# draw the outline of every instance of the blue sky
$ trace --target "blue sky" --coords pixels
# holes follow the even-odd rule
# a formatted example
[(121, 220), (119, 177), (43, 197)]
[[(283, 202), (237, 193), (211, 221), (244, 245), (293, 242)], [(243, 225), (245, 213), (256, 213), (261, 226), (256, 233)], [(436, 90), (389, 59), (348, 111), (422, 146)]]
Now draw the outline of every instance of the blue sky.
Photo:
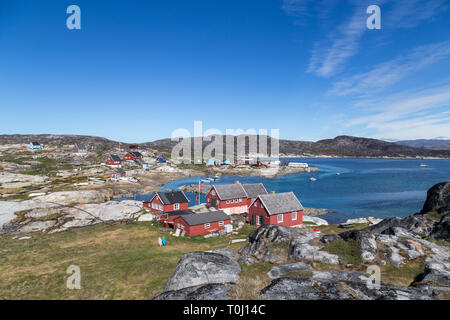
[[(308, 140), (328, 138), (343, 134), (388, 139), (404, 139), (450, 137), (450, 0), (221, 0), (107, 1), (93, 0), (49, 1), (1, 0), (0, 8), (0, 133), (42, 133), (95, 135), (128, 142), (141, 142), (170, 137), (174, 129), (185, 128), (193, 133), (193, 120), (203, 120), (203, 129), (280, 129), (280, 138)], [(69, 30), (66, 26), (66, 7), (76, 3), (81, 9), (81, 30)], [(381, 30), (370, 30), (366, 28), (367, 7), (374, 4), (381, 7)]]

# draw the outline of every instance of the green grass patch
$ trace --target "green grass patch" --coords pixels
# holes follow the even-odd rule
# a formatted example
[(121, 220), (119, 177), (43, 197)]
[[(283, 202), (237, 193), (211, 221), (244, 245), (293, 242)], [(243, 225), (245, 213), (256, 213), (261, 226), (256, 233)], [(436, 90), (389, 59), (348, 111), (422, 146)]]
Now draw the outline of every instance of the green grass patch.
[[(244, 233), (251, 230), (247, 228), (238, 235), (221, 236), (206, 239), (201, 237), (189, 238), (177, 238), (149, 223), (126, 224), (117, 222), (113, 224), (100, 224), (52, 234), (43, 234), (33, 233), (31, 239), (21, 241), (8, 236), (0, 236), (0, 299), (150, 299), (161, 291), (183, 254), (194, 251), (202, 251), (223, 248), (240, 249), (245, 243), (230, 244), (231, 239), (244, 237)], [(66, 270), (71, 263), (81, 268), (81, 290), (69, 290), (66, 286), (67, 277)], [(167, 244), (164, 248), (157, 245), (157, 239), (163, 235), (167, 240)]]
[(324, 248), (327, 252), (338, 255), (341, 259), (347, 263), (352, 264), (361, 264), (363, 261), (361, 257), (361, 253), (360, 242), (359, 240), (349, 240), (345, 241), (341, 239), (338, 239), (326, 244)]

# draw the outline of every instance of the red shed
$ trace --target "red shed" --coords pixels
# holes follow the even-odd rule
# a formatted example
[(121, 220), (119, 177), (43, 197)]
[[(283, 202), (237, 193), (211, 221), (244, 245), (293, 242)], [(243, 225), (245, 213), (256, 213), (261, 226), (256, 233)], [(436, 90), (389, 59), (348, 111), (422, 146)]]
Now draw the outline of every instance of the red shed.
[(290, 227), (303, 224), (303, 206), (292, 191), (286, 193), (259, 195), (249, 208), (248, 223), (258, 226), (270, 224), (271, 225), (281, 225)]
[(141, 159), (143, 158), (143, 155), (139, 152), (128, 152), (123, 158), (124, 161), (131, 161)]
[(143, 207), (149, 208), (152, 212), (170, 212), (175, 211), (184, 210), (188, 209), (188, 203), (189, 201), (183, 191), (173, 191), (171, 192), (157, 192), (152, 199), (148, 202), (143, 202)]
[(214, 211), (210, 212), (197, 214), (185, 215), (177, 217), (174, 222), (175, 229), (181, 229), (181, 232), (185, 231), (186, 236), (193, 236), (210, 234), (224, 229), (226, 224), (231, 224), (231, 219), (225, 212), (221, 211)]
[(121, 166), (122, 162), (121, 158), (117, 155), (113, 154), (111, 154), (109, 158), (105, 161), (105, 164), (109, 166)]

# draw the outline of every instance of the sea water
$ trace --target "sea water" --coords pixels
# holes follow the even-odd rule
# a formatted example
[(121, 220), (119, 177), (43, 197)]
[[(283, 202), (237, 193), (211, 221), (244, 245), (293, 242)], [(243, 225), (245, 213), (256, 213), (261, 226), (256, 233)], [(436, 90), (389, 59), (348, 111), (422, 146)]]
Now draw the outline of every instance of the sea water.
[[(245, 183), (263, 183), (268, 191), (283, 192), (293, 191), (305, 207), (326, 208), (334, 212), (320, 216), (330, 223), (340, 223), (352, 218), (373, 216), (379, 218), (384, 218), (396, 216), (401, 217), (407, 216), (420, 211), (426, 198), (426, 193), (428, 189), (438, 182), (450, 180), (450, 160), (392, 159), (365, 159), (295, 158), (286, 160), (296, 162), (307, 162), (310, 167), (316, 167), (322, 170), (321, 172), (302, 173), (283, 175), (272, 178), (266, 178), (250, 176), (223, 176), (218, 180), (209, 184)], [(165, 185), (163, 189), (177, 190), (180, 185), (195, 184), (206, 177), (194, 177), (175, 181)], [(195, 193), (186, 193), (190, 200), (190, 205), (196, 204)], [(148, 200), (152, 195), (135, 195), (135, 200)], [(205, 195), (201, 195), (200, 201), (205, 203)], [(426, 163), (429, 167), (421, 167), (420, 163)], [(310, 177), (315, 177), (318, 181), (311, 182)]]

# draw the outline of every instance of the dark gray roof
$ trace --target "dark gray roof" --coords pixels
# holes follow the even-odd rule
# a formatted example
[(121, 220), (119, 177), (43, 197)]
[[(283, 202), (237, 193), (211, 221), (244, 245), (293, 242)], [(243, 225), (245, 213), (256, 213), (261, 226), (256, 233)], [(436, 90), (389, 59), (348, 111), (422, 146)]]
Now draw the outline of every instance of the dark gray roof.
[(241, 184), (237, 183), (236, 184), (220, 185), (212, 185), (215, 189), (220, 200), (226, 200), (239, 198), (243, 198), (247, 197), (247, 195), (244, 189)]
[(168, 205), (166, 204), (182, 203), (190, 201), (188, 199), (182, 191), (172, 191), (170, 192), (158, 192), (154, 195), (159, 197), (163, 204)]
[(115, 154), (111, 154), (110, 156), (113, 161), (118, 162), (123, 160), (119, 157), (119, 156)]
[(194, 214), (194, 211), (189, 209), (185, 209), (187, 210), (181, 210), (175, 211), (164, 213), (165, 214), (169, 217), (180, 216), (188, 215), (193, 214)]
[(257, 196), (262, 202), (269, 215), (284, 213), (294, 211), (304, 210), (302, 205), (293, 192), (287, 192), (285, 193), (269, 194)]
[(208, 212), (206, 213), (193, 214), (182, 216), (182, 218), (187, 224), (191, 226), (193, 225), (197, 225), (214, 222), (221, 221), (229, 220), (231, 218), (224, 212), (219, 210), (219, 211)]
[(39, 146), (41, 144), (35, 141), (32, 141), (31, 144), (35, 146)]
[(134, 157), (143, 157), (143, 155), (139, 152), (130, 152), (130, 154)]
[(262, 183), (257, 183), (259, 184), (244, 184), (242, 185), (246, 193), (248, 198), (255, 198), (259, 195), (269, 194)]
[(139, 147), (136, 145), (129, 145), (129, 149), (136, 149)]

